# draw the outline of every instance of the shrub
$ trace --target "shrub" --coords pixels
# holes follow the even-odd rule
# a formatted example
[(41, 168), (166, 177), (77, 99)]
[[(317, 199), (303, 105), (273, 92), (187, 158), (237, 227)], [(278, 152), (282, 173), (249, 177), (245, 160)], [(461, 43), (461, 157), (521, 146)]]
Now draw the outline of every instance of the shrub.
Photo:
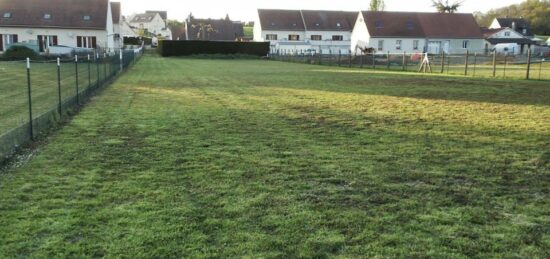
[(152, 38), (142, 37), (124, 37), (123, 40), (124, 45), (140, 45), (143, 43), (145, 43), (145, 45), (151, 45), (152, 43)]
[(179, 41), (165, 40), (159, 42), (158, 52), (164, 57), (171, 56), (187, 56), (201, 54), (214, 54), (231, 55), (238, 54), (258, 56), (266, 56), (269, 52), (270, 47), (269, 42), (235, 42), (213, 41)]
[(23, 46), (14, 45), (4, 52), (4, 59), (9, 60), (23, 60), (27, 58), (34, 59), (36, 59), (40, 56), (35, 51), (27, 47)]

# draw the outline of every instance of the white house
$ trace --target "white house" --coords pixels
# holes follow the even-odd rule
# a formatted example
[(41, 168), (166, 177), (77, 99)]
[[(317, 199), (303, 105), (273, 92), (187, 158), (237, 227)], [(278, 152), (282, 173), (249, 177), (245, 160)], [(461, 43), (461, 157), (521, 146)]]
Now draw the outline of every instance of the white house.
[(472, 14), (423, 13), (407, 12), (382, 12), (362, 11), (358, 16), (356, 22), (351, 38), (351, 48), (356, 53), (360, 53), (361, 49), (372, 48), (377, 52), (419, 53), (426, 52), (434, 54), (447, 53), (457, 54), (484, 50), (484, 39), (479, 27)]
[(254, 41), (269, 41), (271, 44), (271, 52), (277, 51), (299, 53), (337, 53), (350, 54), (351, 34), (358, 12), (329, 11), (307, 10), (273, 10), (259, 9), (257, 18), (254, 24)]
[(527, 38), (534, 38), (535, 35), (533, 33), (528, 22), (525, 19), (521, 18), (495, 18), (492, 23), (489, 29), (495, 29), (510, 28), (520, 34)]
[(172, 35), (171, 31), (167, 26), (167, 20), (163, 18), (162, 14), (166, 14), (166, 12), (156, 11), (155, 12), (151, 11), (147, 11), (146, 13), (140, 14), (136, 14), (132, 16), (127, 20), (130, 26), (138, 29), (139, 30), (145, 30), (149, 33), (155, 36), (160, 36), (166, 39), (171, 39)]
[(50, 46), (61, 45), (76, 48), (101, 49), (112, 51), (121, 48), (121, 40), (116, 31), (120, 31), (117, 24), (120, 20), (120, 3), (111, 2), (107, 0), (90, 0), (86, 1), (60, 0), (37, 1), (33, 0), (0, 0), (0, 52), (6, 51), (13, 43), (24, 43), (35, 48), (41, 52), (47, 52)]
[(530, 46), (536, 44), (532, 40), (511, 28), (506, 27), (502, 28), (492, 29), (482, 28), (486, 42), (486, 46), (485, 47), (487, 51), (495, 50), (499, 53), (505, 53), (513, 55), (525, 54), (527, 50)]

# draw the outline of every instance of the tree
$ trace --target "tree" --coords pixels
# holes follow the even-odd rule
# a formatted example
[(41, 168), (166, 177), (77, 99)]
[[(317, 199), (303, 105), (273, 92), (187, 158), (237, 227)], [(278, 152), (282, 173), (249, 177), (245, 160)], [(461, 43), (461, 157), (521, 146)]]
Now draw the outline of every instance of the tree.
[(383, 0), (371, 0), (369, 8), (370, 11), (384, 11), (385, 9), (385, 4)]
[(436, 8), (438, 12), (443, 13), (454, 13), (458, 11), (458, 7), (459, 9), (461, 7), (463, 3), (462, 1), (458, 1), (451, 4), (450, 5), (449, 0), (445, 0), (445, 2), (442, 1), (444, 0), (432, 0), (432, 6)]
[(509, 6), (491, 10), (486, 13), (476, 13), (475, 16), (479, 25), (487, 27), (491, 25), (492, 21), (496, 18), (524, 18), (529, 24), (532, 30), (535, 34), (546, 35), (550, 35), (550, 0), (528, 0), (519, 4), (515, 4)]

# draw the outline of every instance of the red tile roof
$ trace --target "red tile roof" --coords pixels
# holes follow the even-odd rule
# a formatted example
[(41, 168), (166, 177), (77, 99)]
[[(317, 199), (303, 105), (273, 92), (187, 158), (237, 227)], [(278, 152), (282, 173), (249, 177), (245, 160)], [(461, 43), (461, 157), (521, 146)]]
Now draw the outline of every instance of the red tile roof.
[(372, 37), (400, 37), (423, 38), (449, 38), (482, 39), (483, 35), (473, 15), (471, 14), (426, 13), (404, 12), (379, 12), (363, 11), (362, 13), (367, 25), (369, 32)]
[[(99, 29), (102, 30), (106, 29), (107, 12), (108, 8), (109, 0), (0, 0), (0, 26), (7, 27), (61, 28)], [(11, 18), (3, 18), (5, 13), (11, 13)], [(44, 18), (45, 14), (49, 14), (52, 18), (48, 19)], [(85, 20), (83, 16), (90, 16), (90, 20)]]

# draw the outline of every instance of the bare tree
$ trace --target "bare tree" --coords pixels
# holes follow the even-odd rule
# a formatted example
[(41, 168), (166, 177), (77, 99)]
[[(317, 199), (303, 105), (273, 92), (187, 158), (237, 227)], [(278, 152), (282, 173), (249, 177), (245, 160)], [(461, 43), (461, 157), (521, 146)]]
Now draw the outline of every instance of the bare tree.
[(199, 23), (198, 24), (194, 24), (193, 23), (192, 28), (198, 28), (197, 33), (197, 39), (202, 40), (209, 40), (210, 33), (215, 32), (217, 32), (211, 24)]
[(445, 0), (445, 2), (442, 0), (432, 0), (432, 6), (436, 8), (438, 12), (443, 13), (454, 13), (458, 11), (458, 8), (462, 7), (463, 1), (457, 1), (451, 4), (450, 5), (449, 0)]
[(369, 10), (372, 11), (384, 11), (385, 9), (385, 4), (383, 0), (371, 0), (370, 3)]

